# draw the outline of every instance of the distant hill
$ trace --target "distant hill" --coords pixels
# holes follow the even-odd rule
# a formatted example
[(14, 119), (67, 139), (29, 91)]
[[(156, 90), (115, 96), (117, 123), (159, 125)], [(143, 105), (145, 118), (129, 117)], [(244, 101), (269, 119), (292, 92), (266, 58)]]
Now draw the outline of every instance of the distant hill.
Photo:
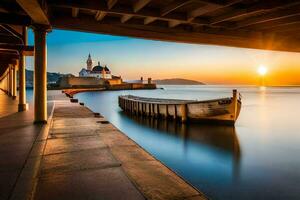
[(165, 79), (157, 80), (153, 80), (154, 83), (161, 85), (205, 85), (205, 83), (197, 81), (185, 79), (177, 78), (173, 78), (171, 79)]
[[(70, 76), (75, 76), (71, 74), (64, 74), (52, 72), (47, 72), (47, 80), (48, 84), (51, 83), (56, 83), (59, 78), (61, 77)], [(27, 87), (32, 87), (33, 83), (33, 71), (31, 70), (26, 70), (26, 83)]]

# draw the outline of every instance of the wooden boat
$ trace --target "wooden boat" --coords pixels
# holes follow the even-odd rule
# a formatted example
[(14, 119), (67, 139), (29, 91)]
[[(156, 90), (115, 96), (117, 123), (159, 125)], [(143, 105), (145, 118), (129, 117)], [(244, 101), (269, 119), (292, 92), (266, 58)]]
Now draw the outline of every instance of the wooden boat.
[(217, 99), (203, 101), (189, 100), (166, 99), (152, 98), (141, 97), (129, 95), (118, 96), (119, 104), (120, 108), (127, 112), (132, 114), (153, 117), (161, 117), (169, 119), (180, 119), (181, 122), (192, 121), (233, 125), (237, 119), (239, 115), (241, 107), (241, 95), (236, 91), (238, 90), (233, 90), (233, 95), (232, 97)]

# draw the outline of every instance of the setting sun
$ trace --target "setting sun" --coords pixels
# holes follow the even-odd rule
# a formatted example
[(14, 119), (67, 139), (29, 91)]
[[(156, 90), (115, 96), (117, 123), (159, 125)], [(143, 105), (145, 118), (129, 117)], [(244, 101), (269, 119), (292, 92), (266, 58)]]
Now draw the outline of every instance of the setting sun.
[(262, 76), (264, 76), (267, 72), (268, 70), (266, 69), (268, 68), (262, 65), (260, 65), (258, 69), (258, 73)]

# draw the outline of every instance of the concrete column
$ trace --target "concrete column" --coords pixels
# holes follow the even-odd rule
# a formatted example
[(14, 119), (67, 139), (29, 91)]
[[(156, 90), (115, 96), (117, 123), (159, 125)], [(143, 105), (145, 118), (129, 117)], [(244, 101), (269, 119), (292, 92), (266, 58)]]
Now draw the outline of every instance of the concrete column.
[(37, 123), (47, 123), (47, 62), (46, 39), (46, 29), (42, 27), (34, 27), (34, 43), (35, 47), (34, 56), (34, 122)]
[(13, 78), (12, 67), (10, 64), (9, 69), (9, 88), (8, 92), (9, 90), (9, 95), (12, 96), (13, 84)]
[(17, 77), (16, 77), (17, 75), (16, 70), (17, 72), (16, 65), (15, 65), (13, 66), (12, 67), (12, 97), (15, 99), (17, 95)]
[[(26, 69), (25, 56), (21, 55), (20, 57), (19, 64), (19, 99), (18, 110), (19, 112), (24, 111), (28, 109), (28, 105), (26, 102)], [(26, 26), (23, 30), (23, 37), (24, 45), (27, 45), (27, 31)]]

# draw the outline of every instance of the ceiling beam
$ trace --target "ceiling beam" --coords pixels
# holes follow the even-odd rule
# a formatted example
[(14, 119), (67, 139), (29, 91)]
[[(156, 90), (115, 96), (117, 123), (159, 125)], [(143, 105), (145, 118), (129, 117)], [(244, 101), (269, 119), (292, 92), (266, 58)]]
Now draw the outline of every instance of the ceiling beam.
[(104, 17), (108, 14), (105, 12), (101, 11), (97, 11), (95, 15), (95, 19), (98, 21), (100, 21), (104, 19)]
[(143, 8), (149, 3), (152, 1), (150, 0), (139, 0), (133, 4), (133, 10), (135, 13), (139, 11)]
[(0, 43), (0, 50), (16, 51), (34, 51), (34, 46), (31, 46), (19, 44), (14, 44), (4, 43)]
[(19, 59), (21, 57), (19, 55), (10, 53), (4, 53), (0, 52), (0, 61), (3, 61), (15, 59)]
[(0, 13), (0, 24), (18, 25), (27, 26), (29, 26), (31, 23), (31, 18), (27, 16), (16, 14), (4, 13)]
[(290, 24), (296, 24), (300, 22), (300, 15), (296, 16), (294, 16), (286, 18), (283, 18), (276, 20), (266, 22), (249, 26), (249, 28), (262, 31), (270, 30), (277, 29), (276, 27), (278, 27)]
[[(97, 1), (99, 0), (89, 0), (87, 4), (85, 1), (79, 0), (75, 2), (66, 0), (52, 0), (48, 2), (50, 3), (50, 5), (55, 7), (76, 8), (90, 10), (97, 11), (101, 11), (112, 14), (125, 15), (127, 15), (139, 17), (150, 18), (145, 20), (147, 22), (151, 21), (152, 22), (156, 20), (172, 21), (173, 20), (183, 23), (187, 23), (186, 15), (181, 15), (170, 13), (169, 15), (165, 16), (161, 16), (160, 13), (156, 12), (151, 9), (144, 9), (142, 13), (141, 11), (134, 13), (132, 7), (116, 7), (109, 9), (108, 10), (107, 6), (102, 4)], [(198, 18), (189, 22), (190, 24), (201, 25), (207, 25), (209, 20)]]
[(125, 23), (132, 18), (132, 15), (123, 15), (121, 18), (121, 22), (124, 23)]
[(192, 2), (192, 0), (175, 0), (173, 1), (166, 6), (167, 7), (162, 8), (160, 12), (161, 16), (164, 16), (181, 7)]
[(186, 31), (183, 29), (180, 30), (167, 28), (167, 27), (148, 26), (137, 24), (98, 23), (90, 17), (73, 18), (70, 16), (61, 16), (50, 19), (54, 28), (71, 30), (78, 31), (83, 31), (106, 34), (117, 35), (147, 39), (151, 39), (155, 40), (179, 42), (203, 44), (207, 44), (228, 46), (249, 48), (262, 49), (274, 50), (295, 51), (300, 52), (300, 41), (291, 41), (284, 38), (276, 38), (276, 40), (267, 36), (255, 37), (250, 36), (248, 37), (243, 37), (236, 35), (209, 34), (204, 32), (198, 32)]
[(6, 65), (12, 64), (13, 65), (17, 65), (18, 63), (18, 59), (7, 59), (3, 60), (0, 60), (0, 64), (1, 66)]
[[(151, 0), (139, 0), (133, 4), (133, 12), (136, 13), (146, 6)], [(121, 22), (124, 23), (132, 18), (135, 15), (125, 15), (121, 18)]]
[(285, 7), (292, 6), (296, 4), (295, 2), (290, 3), (287, 1), (284, 2), (280, 0), (267, 0), (267, 1), (255, 3), (255, 4), (249, 6), (248, 8), (240, 9), (237, 8), (232, 11), (226, 13), (219, 16), (213, 17), (215, 18), (210, 19), (210, 25), (213, 25), (226, 21), (241, 17), (243, 17), (257, 13), (263, 12), (267, 12), (274, 11), (283, 7)]
[(41, 6), (38, 0), (16, 0), (17, 2), (23, 9), (31, 18), (34, 22), (35, 23), (45, 25), (49, 25), (49, 22), (47, 14), (44, 11), (45, 9), (46, 8)]
[(154, 17), (148, 17), (144, 19), (144, 25), (147, 25), (155, 21), (156, 20), (158, 19)]
[(76, 18), (77, 17), (79, 13), (79, 9), (77, 8), (72, 8), (72, 17)]
[(233, 5), (242, 1), (243, 0), (228, 0), (230, 1), (226, 1), (226, 3), (215, 2), (209, 1), (201, 1), (202, 3), (206, 3), (205, 5), (195, 9), (189, 12), (188, 11), (187, 17), (189, 22), (195, 18), (208, 13), (211, 12), (215, 11), (219, 9), (228, 7)]
[(169, 20), (168, 25), (169, 28), (173, 28), (179, 25), (180, 23), (181, 25), (181, 22), (175, 21), (170, 21)]
[(108, 9), (112, 9), (116, 4), (118, 0), (107, 0), (107, 5)]
[(0, 24), (0, 27), (7, 31), (7, 32), (16, 38), (18, 38), (21, 43), (23, 43), (23, 41), (22, 34), (17, 31), (9, 25), (5, 24)]
[(231, 28), (237, 29), (249, 26), (255, 24), (257, 24), (275, 20), (286, 18), (294, 16), (300, 15), (299, 11), (300, 9), (300, 5), (296, 5), (289, 8), (285, 8), (277, 10), (275, 11), (277, 12), (272, 12), (249, 18), (238, 22), (234, 24)]
[(0, 35), (0, 43), (11, 43), (18, 44), (22, 44), (22, 41), (18, 38), (14, 36), (10, 35)]

